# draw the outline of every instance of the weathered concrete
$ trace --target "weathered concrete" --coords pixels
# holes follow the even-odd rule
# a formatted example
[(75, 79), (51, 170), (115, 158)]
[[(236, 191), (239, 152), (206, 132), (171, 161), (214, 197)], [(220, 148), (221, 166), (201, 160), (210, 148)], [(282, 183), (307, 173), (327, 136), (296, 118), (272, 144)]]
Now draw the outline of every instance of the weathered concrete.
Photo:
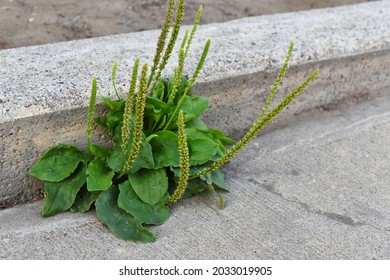
[(307, 112), (279, 123), (281, 129), (273, 130), (273, 125), (260, 137), (253, 142), (224, 169), (227, 181), (232, 187), (232, 192), (224, 194), (226, 204), (223, 210), (218, 209), (217, 200), (208, 193), (180, 202), (173, 208), (171, 216), (164, 225), (150, 228), (157, 236), (157, 242), (150, 244), (138, 244), (122, 241), (116, 238), (96, 220), (94, 213), (80, 214), (66, 213), (43, 219), (40, 215), (40, 202), (12, 208), (0, 211), (0, 259), (7, 259), (390, 259), (390, 175), (389, 171), (390, 153), (390, 93), (388, 89), (383, 96), (351, 106), (344, 106), (340, 109), (325, 111)]
[[(89, 2), (74, 0), (31, 0), (27, 2), (8, 0), (0, 1), (2, 14), (0, 21), (2, 28), (0, 35), (0, 49), (43, 44), (109, 35), (143, 31), (161, 28), (165, 14), (166, 0), (103, 0), (95, 1), (93, 5)], [(367, 2), (371, 0), (260, 0), (186, 0), (183, 24), (192, 24), (199, 5), (203, 4), (202, 24), (221, 22), (244, 17), (289, 12)]]
[[(212, 39), (211, 52), (194, 92), (212, 99), (212, 103), (205, 120), (212, 126), (225, 130), (228, 134), (238, 136), (252, 123), (278, 70), (282, 63), (290, 41), (294, 40), (296, 45), (289, 72), (283, 84), (282, 94), (293, 88), (317, 67), (321, 67), (321, 74), (306, 93), (283, 115), (288, 118), (294, 113), (321, 108), (328, 109), (343, 101), (382, 94), (390, 84), (388, 67), (390, 61), (390, 1), (377, 1), (353, 6), (242, 19), (226, 23), (200, 26), (186, 69), (190, 74), (195, 66), (204, 42), (208, 36)], [(142, 61), (151, 61), (155, 46), (149, 42), (157, 40), (158, 31), (144, 32), (17, 49), (0, 51), (0, 136), (1, 140), (0, 155), (0, 208), (28, 201), (40, 196), (41, 185), (27, 174), (27, 170), (47, 148), (57, 143), (71, 143), (83, 145), (86, 141), (83, 137), (90, 82), (94, 74), (99, 79), (100, 95), (112, 95), (110, 76), (110, 67), (116, 59), (121, 62), (118, 72), (118, 84), (127, 84), (126, 80), (130, 77), (129, 70), (135, 57), (141, 57)]]

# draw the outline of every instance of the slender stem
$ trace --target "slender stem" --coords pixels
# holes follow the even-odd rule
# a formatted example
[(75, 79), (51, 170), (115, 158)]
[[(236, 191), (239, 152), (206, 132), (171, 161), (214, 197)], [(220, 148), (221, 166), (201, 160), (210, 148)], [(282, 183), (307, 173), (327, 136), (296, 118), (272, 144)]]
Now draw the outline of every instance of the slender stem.
[(136, 99), (135, 110), (134, 133), (133, 132), (132, 148), (130, 154), (127, 160), (122, 169), (121, 175), (129, 171), (134, 163), (137, 157), (141, 147), (142, 141), (143, 119), (146, 100), (147, 90), (147, 77), (148, 65), (144, 64), (141, 72), (141, 76), (139, 86), (139, 90)]
[(87, 124), (87, 145), (89, 156), (91, 153), (91, 137), (92, 125), (94, 113), (95, 106), (96, 102), (97, 90), (97, 81), (96, 77), (94, 77), (92, 82), (92, 86), (90, 100), (88, 113)]
[(287, 71), (290, 59), (293, 51), (294, 44), (295, 43), (291, 42), (288, 52), (287, 57), (286, 55), (285, 61), (283, 66), (279, 72), (277, 77), (274, 83), (270, 93), (266, 101), (262, 111), (260, 117), (263, 117), (266, 113), (269, 107), (278, 88), (283, 78)]
[(187, 138), (185, 131), (184, 115), (182, 111), (180, 111), (178, 117), (178, 139), (179, 159), (180, 173), (177, 187), (170, 199), (170, 203), (174, 203), (178, 201), (182, 197), (185, 192), (188, 183), (190, 166), (189, 159), (189, 151), (188, 147)]
[(240, 152), (259, 132), (263, 130), (266, 125), (270, 122), (285, 108), (306, 88), (319, 73), (319, 69), (316, 69), (302, 84), (295, 89), (285, 98), (270, 112), (264, 116), (260, 115), (258, 119), (244, 137), (238, 142), (228, 151), (226, 155), (221, 158), (217, 161), (211, 164), (211, 166), (196, 174), (189, 178), (194, 179), (218, 169), (222, 166), (228, 162)]
[(133, 107), (133, 101), (136, 88), (137, 79), (138, 75), (139, 59), (136, 59), (133, 68), (132, 76), (130, 84), (130, 86), (127, 98), (125, 103), (125, 107), (123, 117), (123, 121), (121, 129), (121, 140), (122, 160), (125, 158), (130, 136), (130, 121), (132, 117)]
[(119, 101), (120, 99), (120, 97), (117, 90), (115, 78), (116, 77), (116, 73), (118, 62), (116, 61), (113, 66), (112, 71), (112, 85), (114, 89), (116, 95), (118, 99)]
[(185, 97), (188, 93), (192, 87), (196, 80), (207, 56), (211, 41), (212, 40), (208, 39), (203, 50), (202, 54), (195, 71), (190, 81), (189, 80), (189, 84), (186, 88), (184, 93), (180, 99), (173, 113), (166, 124), (163, 129), (164, 130), (168, 129), (177, 113), (180, 108), (182, 103), (183, 103)]
[(175, 20), (171, 34), (170, 40), (169, 40), (160, 64), (159, 63), (158, 71), (155, 77), (151, 87), (152, 92), (154, 88), (158, 81), (161, 76), (162, 71), (164, 70), (167, 63), (173, 50), (173, 48), (176, 42), (180, 28), (184, 13), (184, 0), (179, 0), (179, 2), (175, 13), (176, 17)]
[(171, 23), (172, 13), (174, 8), (175, 0), (169, 0), (168, 2), (166, 14), (165, 21), (163, 26), (158, 40), (154, 58), (154, 62), (152, 67), (150, 76), (147, 85), (148, 89), (153, 80), (155, 72), (160, 63), (161, 55), (165, 46), (166, 39), (169, 32), (169, 28)]

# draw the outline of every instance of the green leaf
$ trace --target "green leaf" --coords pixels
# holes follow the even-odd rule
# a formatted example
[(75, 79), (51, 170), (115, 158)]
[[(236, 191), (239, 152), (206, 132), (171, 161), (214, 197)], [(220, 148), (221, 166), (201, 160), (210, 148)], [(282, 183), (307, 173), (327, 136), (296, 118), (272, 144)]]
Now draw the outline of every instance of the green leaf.
[(105, 116), (100, 116), (102, 117), (98, 117), (94, 118), (95, 123), (97, 123), (99, 125), (107, 128), (107, 117)]
[(168, 106), (165, 102), (163, 102), (158, 99), (148, 96), (147, 95), (145, 110), (144, 116), (150, 121), (152, 120), (154, 121), (158, 121), (165, 112), (167, 110)]
[(192, 120), (186, 123), (186, 128), (191, 128), (198, 129), (204, 131), (208, 131), (208, 127), (207, 126), (203, 121), (198, 118), (193, 120)]
[(208, 131), (208, 134), (212, 136), (216, 139), (217, 139), (225, 146), (230, 146), (234, 144), (235, 142), (234, 140), (226, 136), (222, 131), (212, 128), (211, 127)]
[(86, 186), (83, 186), (78, 193), (74, 202), (74, 203), (70, 209), (73, 212), (77, 212), (84, 213), (90, 210), (91, 205), (95, 202), (101, 192), (98, 191), (94, 192), (90, 192), (88, 191)]
[(201, 181), (199, 180), (190, 180), (187, 185), (187, 187), (183, 196), (183, 198), (189, 198), (197, 194), (203, 192), (206, 188), (208, 186)]
[(219, 145), (221, 150), (225, 155), (226, 151), (225, 145), (226, 146), (230, 146), (234, 144), (235, 142), (234, 140), (226, 136), (222, 131), (212, 128), (209, 129), (205, 123), (201, 120), (197, 118), (186, 123), (186, 128), (191, 128), (200, 130), (207, 133), (210, 137), (212, 137)]
[(85, 162), (87, 158), (79, 148), (72, 146), (62, 144), (54, 147), (47, 151), (41, 158), (37, 163), (35, 163), (29, 171), (30, 175), (34, 176), (39, 179), (44, 181), (55, 182), (59, 182), (68, 177), (71, 173), (75, 171), (80, 162)]
[(117, 172), (121, 172), (122, 168), (122, 166), (124, 163), (124, 162), (120, 145), (118, 143), (114, 148), (110, 156), (107, 161), (108, 165), (113, 171)]
[(142, 226), (141, 222), (123, 210), (119, 208), (117, 203), (118, 195), (118, 187), (114, 185), (107, 190), (101, 193), (95, 203), (96, 209), (96, 213), (99, 221), (108, 226), (110, 230), (120, 238), (125, 240), (129, 240), (143, 242), (152, 242), (156, 240), (155, 236), (147, 229)]
[(148, 136), (145, 140), (145, 142), (149, 143), (150, 141), (151, 140), (159, 135), (156, 134), (152, 134)]
[(141, 200), (153, 206), (154, 205), (160, 202), (166, 193), (168, 188), (168, 179), (165, 168), (162, 168), (157, 170), (149, 169), (144, 169), (140, 170), (136, 173), (129, 175), (129, 179), (132, 186), (134, 190)]
[(210, 173), (213, 183), (214, 184), (221, 189), (225, 190), (226, 191), (230, 191), (230, 186), (226, 185), (224, 179), (224, 173), (221, 171), (217, 169), (218, 170), (215, 170)]
[(167, 83), (164, 79), (160, 79), (159, 83), (156, 85), (153, 91), (153, 97), (162, 101), (164, 100), (166, 95), (167, 95)]
[[(151, 145), (148, 143), (143, 141), (141, 144), (140, 150), (136, 159), (129, 173), (133, 173), (143, 168), (147, 168), (149, 169), (154, 168), (154, 162)], [(114, 148), (108, 160), (108, 165), (113, 171), (118, 172), (122, 172), (122, 166), (125, 162), (120, 145), (121, 144), (117, 144)], [(128, 148), (127, 155), (131, 154), (130, 153), (131, 145), (129, 145)]]
[[(203, 112), (207, 109), (208, 105), (208, 99), (198, 96), (186, 96), (185, 95), (184, 100), (179, 109), (183, 111), (185, 123), (186, 123), (192, 120), (196, 119), (201, 116)], [(170, 123), (169, 127), (167, 127), (168, 130), (172, 130), (177, 128), (177, 121), (178, 117), (179, 116), (175, 115)]]
[(117, 111), (123, 111), (125, 104), (125, 100), (115, 101), (114, 101), (109, 98), (102, 96), (104, 97), (101, 97), (103, 101), (110, 110)]
[(191, 129), (186, 129), (188, 144), (190, 155), (190, 165), (199, 165), (205, 163), (211, 159), (215, 155), (219, 152), (219, 146), (217, 142), (205, 132), (197, 129), (193, 129), (189, 128)]
[(129, 181), (126, 181), (118, 186), (120, 190), (118, 200), (118, 206), (126, 211), (133, 216), (139, 220), (148, 224), (155, 224), (157, 225), (162, 224), (168, 219), (169, 215), (169, 209), (166, 205), (168, 204), (169, 200), (169, 196), (165, 195), (161, 201), (153, 206), (149, 204), (142, 201), (135, 192), (132, 187)]
[(86, 178), (86, 164), (82, 164), (73, 174), (64, 180), (60, 182), (44, 182), (44, 189), (47, 195), (43, 203), (42, 210), (42, 215), (45, 217), (51, 216), (59, 212), (67, 211), (73, 204), (75, 200), (77, 194), (81, 188), (85, 184)]
[(208, 185), (212, 185), (213, 184), (222, 189), (226, 191), (230, 191), (230, 187), (225, 184), (224, 179), (224, 175), (221, 171), (217, 169), (205, 175), (202, 175), (200, 178), (206, 182), (207, 182)]
[(104, 191), (108, 189), (112, 184), (112, 178), (113, 178), (115, 174), (107, 165), (106, 160), (99, 158), (95, 158), (94, 160), (90, 162), (86, 171), (88, 176), (87, 179), (87, 185), (88, 191)]
[(178, 136), (176, 134), (170, 131), (159, 131), (154, 135), (158, 135), (149, 141), (151, 146), (155, 164), (154, 168), (157, 169), (164, 167), (172, 166), (177, 167), (179, 166)]
[(107, 114), (106, 122), (107, 126), (108, 129), (114, 134), (118, 128), (120, 128), (122, 124), (123, 120), (123, 111), (110, 110)]
[(154, 162), (151, 145), (148, 143), (143, 141), (141, 145), (140, 150), (136, 159), (130, 171), (130, 173), (134, 173), (138, 171), (143, 168), (149, 168), (147, 169), (155, 168), (154, 166)]
[(186, 96), (180, 108), (183, 111), (185, 119), (185, 122), (195, 119), (201, 116), (204, 111), (208, 108), (209, 100), (203, 97), (199, 96)]
[(115, 134), (117, 129), (119, 128), (119, 132), (123, 121), (123, 116), (125, 104), (125, 100), (117, 101), (113, 101), (108, 98), (104, 97), (102, 97), (103, 100), (107, 106), (110, 110), (108, 112), (105, 117), (101, 118), (100, 122), (103, 122), (105, 119), (105, 126), (109, 129), (112, 134)]
[(111, 150), (105, 148), (98, 145), (92, 144), (90, 146), (90, 150), (92, 154), (96, 156), (96, 157), (107, 158), (110, 156), (111, 152)]

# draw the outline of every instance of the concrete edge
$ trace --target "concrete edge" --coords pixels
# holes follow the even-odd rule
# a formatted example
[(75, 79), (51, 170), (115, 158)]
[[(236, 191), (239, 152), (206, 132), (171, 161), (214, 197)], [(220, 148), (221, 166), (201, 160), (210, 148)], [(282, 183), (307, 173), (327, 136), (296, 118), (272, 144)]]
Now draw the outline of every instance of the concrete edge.
[[(295, 41), (295, 51), (291, 60), (291, 66), (302, 65), (378, 51), (390, 48), (390, 14), (385, 12), (390, 6), (389, 1), (376, 1), (362, 4), (331, 8), (247, 18), (221, 23), (200, 26), (187, 61), (185, 71), (190, 73), (194, 70), (206, 39), (211, 38), (212, 44), (208, 58), (199, 79), (199, 83), (210, 82), (254, 73), (274, 71), (282, 66), (290, 41)], [(25, 117), (82, 107), (87, 105), (91, 80), (94, 75), (99, 79), (101, 95), (113, 95), (110, 78), (111, 68), (114, 61), (119, 61), (118, 84), (125, 84), (124, 92), (130, 76), (130, 69), (135, 58), (140, 57), (143, 62), (151, 63), (159, 30), (148, 31), (52, 44), (6, 50), (0, 51), (0, 74), (2, 78), (0, 82), (1, 113), (0, 123)], [(167, 68), (167, 76), (173, 67), (176, 59), (173, 58)]]
[[(300, 259), (350, 259), (355, 260), (390, 259), (389, 229), (390, 213), (388, 205), (390, 194), (389, 183), (390, 144), (387, 140), (390, 132), (390, 99), (388, 94), (374, 99), (329, 111), (303, 113), (294, 118), (286, 119), (284, 128), (263, 135), (249, 144), (240, 155), (224, 168), (226, 183), (232, 187), (231, 193), (223, 193), (225, 200), (225, 209), (218, 209), (218, 199), (210, 193), (206, 192), (192, 198), (183, 200), (172, 206), (170, 218), (161, 226), (146, 226), (158, 237), (155, 243), (142, 244), (120, 240), (97, 220), (95, 211), (83, 214), (68, 211), (49, 218), (42, 218), (40, 214), (43, 201), (14, 207), (0, 211), (0, 259), (125, 259), (129, 260), (162, 259), (285, 259), (289, 260)], [(389, 93), (390, 88), (384, 90)]]
[[(321, 67), (321, 74), (308, 90), (313, 94), (305, 94), (285, 113), (284, 117), (307, 110), (318, 108), (329, 109), (343, 101), (369, 97), (379, 93), (390, 84), (387, 67), (390, 63), (390, 14), (383, 12), (390, 7), (390, 3), (384, 0), (350, 6), (242, 19), (224, 23), (201, 26), (187, 64), (189, 72), (194, 68), (206, 37), (212, 38), (213, 46), (198, 83), (193, 92), (211, 98), (211, 105), (206, 115), (207, 124), (220, 128), (230, 135), (240, 136), (254, 120), (284, 58), (290, 41), (294, 39), (296, 43), (290, 69), (281, 89), (281, 95), (290, 90), (306, 77), (317, 67)], [(153, 58), (154, 43), (159, 31), (149, 31), (127, 34), (54, 44), (0, 51), (1, 78), (0, 87), (1, 114), (0, 119), (1, 163), (0, 208), (22, 203), (41, 197), (42, 185), (28, 175), (27, 170), (48, 147), (58, 143), (85, 145), (84, 131), (87, 102), (92, 74), (98, 77), (101, 95), (112, 95), (110, 76), (111, 65), (116, 60), (121, 62), (118, 72), (118, 85), (127, 84), (128, 72), (135, 57), (140, 57), (144, 61), (149, 61)], [(105, 134), (100, 134), (96, 140), (102, 142), (106, 141)]]

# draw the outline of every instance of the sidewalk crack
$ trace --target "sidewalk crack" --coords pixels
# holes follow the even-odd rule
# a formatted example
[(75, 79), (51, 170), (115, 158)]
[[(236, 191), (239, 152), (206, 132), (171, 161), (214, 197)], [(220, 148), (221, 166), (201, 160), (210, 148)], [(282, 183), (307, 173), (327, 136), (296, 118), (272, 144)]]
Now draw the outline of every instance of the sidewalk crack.
[(318, 208), (316, 208), (304, 202), (303, 202), (296, 198), (287, 197), (282, 193), (275, 188), (272, 184), (259, 182), (259, 181), (253, 178), (249, 178), (248, 181), (258, 186), (274, 195), (275, 195), (290, 203), (297, 204), (306, 210), (310, 214), (320, 215), (330, 220), (336, 221), (336, 222), (344, 224), (348, 226), (357, 227), (364, 226), (368, 226), (380, 231), (390, 232), (390, 228), (386, 228), (373, 224), (355, 220), (351, 217), (338, 213), (324, 211)]

